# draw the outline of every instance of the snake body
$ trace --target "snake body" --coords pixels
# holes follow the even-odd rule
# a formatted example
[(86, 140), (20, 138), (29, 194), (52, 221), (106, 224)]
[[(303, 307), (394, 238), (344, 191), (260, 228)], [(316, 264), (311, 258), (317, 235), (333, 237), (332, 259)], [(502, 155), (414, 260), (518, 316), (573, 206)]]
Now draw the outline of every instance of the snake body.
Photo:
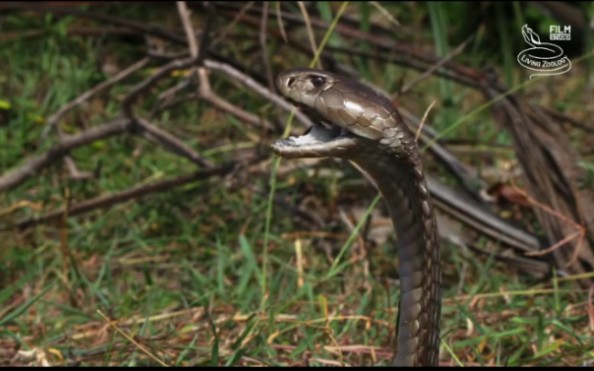
[(316, 118), (316, 123), (305, 135), (278, 140), (271, 145), (274, 152), (286, 158), (333, 157), (348, 159), (371, 177), (388, 206), (397, 237), (401, 289), (399, 302), (396, 353), (393, 363), (399, 366), (437, 366), (439, 351), (439, 326), (441, 306), (441, 269), (438, 237), (435, 216), (414, 136), (408, 129), (397, 111), (388, 99), (363, 84), (326, 71), (304, 68), (297, 68), (280, 73), (276, 79), (276, 85), (281, 94), (302, 107)]

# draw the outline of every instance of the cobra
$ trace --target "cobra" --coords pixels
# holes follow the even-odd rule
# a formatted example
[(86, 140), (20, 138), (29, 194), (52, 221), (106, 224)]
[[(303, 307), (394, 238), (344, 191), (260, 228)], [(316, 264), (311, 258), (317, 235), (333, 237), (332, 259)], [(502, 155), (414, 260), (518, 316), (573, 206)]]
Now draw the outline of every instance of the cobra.
[(363, 84), (326, 71), (306, 68), (297, 68), (280, 73), (276, 79), (276, 86), (282, 95), (309, 111), (315, 118), (315, 124), (304, 135), (277, 140), (271, 146), (272, 150), (282, 157), (295, 158), (333, 157), (347, 159), (356, 165), (359, 170), (367, 173), (381, 193), (388, 207), (395, 230), (398, 250), (398, 266), (401, 288), (398, 309), (396, 346), (393, 364), (399, 366), (434, 366), (438, 364), (441, 302), (440, 284), (441, 280), (440, 252), (436, 221), (415, 138), (389, 100)]

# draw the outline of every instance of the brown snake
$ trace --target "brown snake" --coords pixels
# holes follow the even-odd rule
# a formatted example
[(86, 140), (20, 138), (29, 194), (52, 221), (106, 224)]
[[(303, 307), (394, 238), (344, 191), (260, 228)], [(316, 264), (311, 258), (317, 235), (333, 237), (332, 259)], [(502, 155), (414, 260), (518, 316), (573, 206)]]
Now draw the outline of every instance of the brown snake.
[(396, 355), (393, 364), (399, 366), (437, 366), (439, 351), (439, 325), (441, 306), (441, 266), (436, 221), (414, 136), (408, 129), (397, 111), (388, 99), (362, 84), (322, 70), (297, 68), (280, 73), (276, 79), (276, 85), (281, 94), (302, 107), (317, 118), (316, 123), (305, 135), (278, 140), (272, 144), (272, 150), (279, 155), (289, 158), (334, 157), (348, 159), (372, 178), (388, 206), (396, 233), (399, 253), (399, 269), (401, 288), (399, 304)]

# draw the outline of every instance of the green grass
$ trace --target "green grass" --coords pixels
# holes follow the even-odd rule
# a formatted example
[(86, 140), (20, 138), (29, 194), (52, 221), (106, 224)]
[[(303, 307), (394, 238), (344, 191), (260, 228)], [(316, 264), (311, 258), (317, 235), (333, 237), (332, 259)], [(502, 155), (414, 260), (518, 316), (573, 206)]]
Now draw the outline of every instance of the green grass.
[[(234, 174), (240, 186), (232, 187), (217, 177), (57, 222), (21, 231), (0, 231), (0, 349), (0, 364), (38, 364), (45, 360), (52, 365), (246, 365), (387, 365), (390, 361), (398, 295), (392, 236), (384, 243), (367, 242), (365, 259), (359, 237), (339, 221), (338, 206), (348, 213), (372, 214), (372, 232), (389, 223), (377, 194), (348, 164), (331, 161), (281, 174), (270, 161), (249, 173)], [(444, 272), (441, 362), (454, 365), (583, 365), (594, 357), (587, 291), (579, 289), (572, 278), (536, 280), (495, 261), (454, 246), (443, 245)], [(0, 102), (10, 102), (0, 132), (0, 173), (19, 165), (26, 156), (42, 153), (52, 142), (39, 142), (45, 119), (65, 103), (106, 78), (101, 69), (101, 40), (67, 35), (67, 27), (78, 24), (74, 17), (58, 19), (20, 14), (7, 17), (11, 30), (42, 30), (45, 36), (13, 40), (0, 49)], [(99, 169), (97, 178), (86, 182), (71, 181), (59, 163), (1, 196), (0, 223), (36, 216), (63, 206), (69, 198), (78, 201), (193, 171), (194, 165), (137, 136), (126, 135), (94, 143), (71, 153), (78, 166), (87, 172)], [(273, 138), (201, 102), (192, 101), (160, 114), (153, 122), (184, 139), (186, 143), (213, 162), (220, 163), (236, 158), (237, 142), (248, 148), (263, 145)], [(488, 111), (489, 103), (467, 104), (466, 99), (476, 99), (476, 94), (453, 84), (446, 91), (439, 79), (431, 78), (416, 87), (410, 110), (420, 116), (430, 101), (451, 94), (451, 108), (464, 112), (457, 122), (437, 111), (436, 127), (441, 135), (476, 140), (478, 146), (507, 141), (506, 136), (494, 128)], [(104, 96), (66, 116), (62, 124), (65, 131), (75, 133), (119, 114), (119, 100), (133, 84), (151, 73), (154, 64), (111, 90), (109, 97)], [(274, 116), (264, 99), (213, 75), (213, 89), (250, 112)], [(398, 86), (393, 67), (382, 69), (359, 57), (355, 62), (370, 81)], [(286, 207), (273, 202), (273, 196), (318, 212), (325, 227), (311, 228)], [(124, 67), (143, 52), (123, 40), (109, 40), (107, 49)], [(444, 9), (435, 5), (433, 11), (408, 4), (416, 13), (406, 17), (436, 19), (435, 32), (445, 27)], [(145, 14), (130, 4), (125, 14), (155, 22), (154, 13)], [(337, 6), (317, 6), (329, 22), (336, 18)], [(141, 114), (151, 110), (157, 91), (139, 105)], [(278, 169), (292, 168), (296, 163), (283, 159)], [(175, 76), (158, 88), (163, 89), (176, 84)], [(365, 9), (364, 25), (376, 8)], [(358, 229), (365, 226), (364, 218), (353, 220)], [(425, 37), (433, 38), (428, 25)], [(339, 44), (350, 40), (329, 39)], [(362, 7), (351, 3), (347, 10)]]

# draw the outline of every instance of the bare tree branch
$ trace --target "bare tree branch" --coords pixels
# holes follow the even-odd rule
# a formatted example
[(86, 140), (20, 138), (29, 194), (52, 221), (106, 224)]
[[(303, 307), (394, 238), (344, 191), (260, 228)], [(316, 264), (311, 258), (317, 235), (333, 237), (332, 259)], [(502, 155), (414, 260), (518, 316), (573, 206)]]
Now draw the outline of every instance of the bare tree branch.
[(160, 80), (175, 70), (187, 69), (196, 63), (196, 58), (186, 58), (188, 59), (174, 60), (157, 70), (154, 75), (146, 79), (134, 87), (130, 93), (126, 96), (122, 104), (123, 111), (125, 116), (133, 120), (134, 118), (132, 107), (141, 94), (146, 92)]
[(209, 161), (203, 158), (196, 152), (182, 141), (165, 131), (151, 124), (146, 120), (141, 118), (137, 118), (135, 127), (140, 133), (142, 135), (148, 139), (153, 141), (165, 148), (178, 155), (182, 156), (199, 165), (199, 166), (208, 168), (213, 167), (213, 164)]
[(462, 52), (468, 44), (474, 37), (474, 35), (469, 37), (447, 55), (443, 57), (440, 61), (436, 63), (428, 69), (400, 89), (399, 95), (403, 95), (415, 85), (431, 76), (441, 67), (446, 63)]
[(131, 120), (120, 118), (108, 123), (95, 127), (77, 135), (65, 137), (62, 141), (43, 154), (29, 159), (22, 165), (0, 176), (0, 192), (18, 185), (31, 176), (37, 175), (39, 171), (57, 160), (61, 159), (63, 155), (74, 149), (92, 142), (125, 132), (131, 127)]
[(187, 7), (185, 1), (176, 1), (177, 8), (186, 34), (188, 45), (189, 45), (190, 55), (195, 58), (198, 56), (198, 45), (191, 22), (190, 15), (190, 11)]
[(63, 106), (56, 112), (49, 117), (47, 121), (47, 125), (42, 132), (42, 137), (46, 137), (49, 132), (54, 129), (60, 119), (69, 111), (101, 92), (121, 81), (137, 71), (147, 65), (150, 60), (147, 56), (143, 58), (127, 68), (121, 71), (111, 78), (100, 83)]
[[(210, 69), (219, 71), (224, 73), (228, 76), (242, 84), (278, 106), (288, 111), (294, 110), (294, 106), (278, 95), (271, 91), (251, 77), (247, 75), (228, 64), (209, 59), (206, 59), (203, 64)], [(295, 111), (295, 115), (300, 122), (307, 127), (314, 125), (306, 115), (299, 111)]]
[[(79, 215), (100, 208), (105, 208), (143, 196), (151, 193), (158, 192), (177, 187), (214, 176), (222, 176), (227, 174), (234, 169), (232, 164), (225, 164), (215, 168), (198, 171), (198, 172), (143, 185), (136, 186), (114, 194), (106, 196), (100, 196), (70, 205), (68, 212), (68, 217)], [(47, 213), (40, 217), (26, 220), (18, 222), (11, 226), (8, 226), (1, 229), (6, 229), (10, 227), (23, 228), (30, 227), (37, 224), (50, 222), (62, 218), (64, 214), (64, 208)]]

